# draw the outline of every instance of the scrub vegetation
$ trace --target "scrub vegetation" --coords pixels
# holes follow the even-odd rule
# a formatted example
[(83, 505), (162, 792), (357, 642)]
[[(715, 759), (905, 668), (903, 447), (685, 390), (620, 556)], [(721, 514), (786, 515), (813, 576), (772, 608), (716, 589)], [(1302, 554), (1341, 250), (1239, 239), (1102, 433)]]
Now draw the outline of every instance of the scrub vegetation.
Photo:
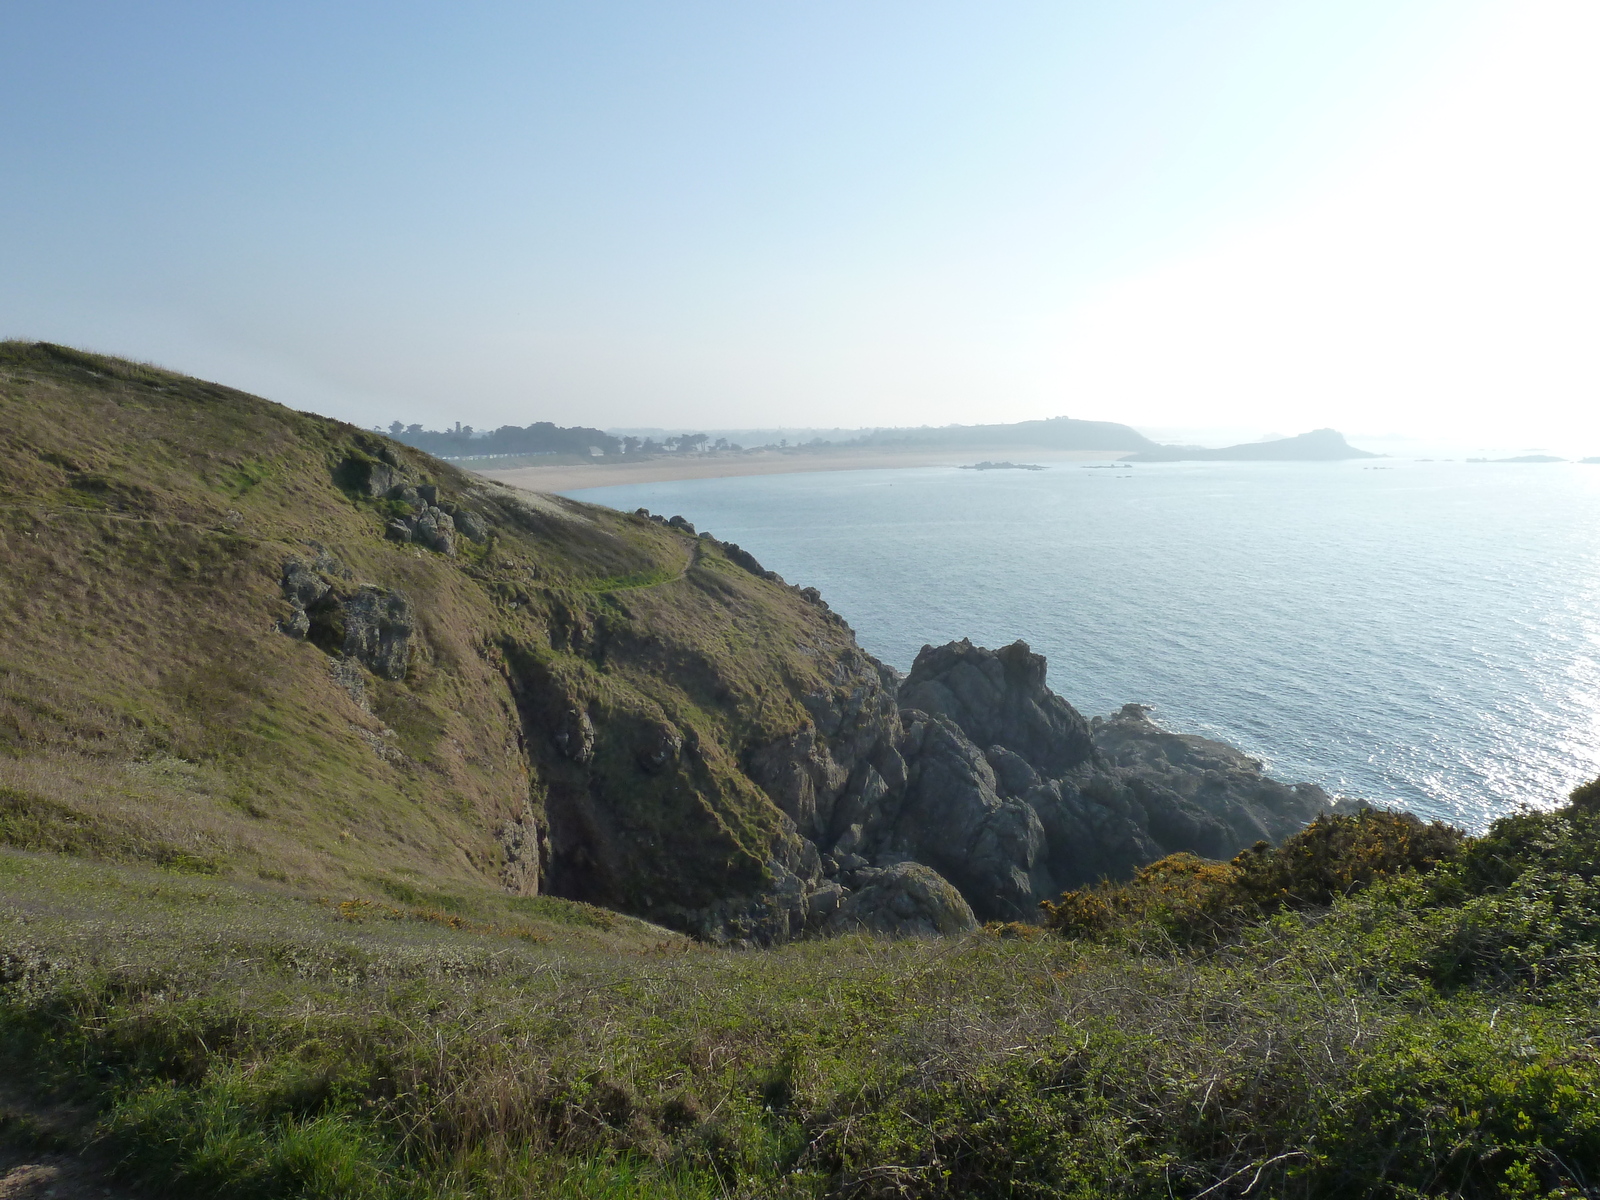
[[(784, 816), (739, 767), (744, 748), (791, 736), (808, 720), (799, 696), (851, 685), (849, 629), (792, 589), (732, 562), (716, 543), (648, 520), (553, 500), (500, 509), (492, 534), (446, 554), (384, 539), (404, 500), (363, 493), (361, 479), (401, 466), (448, 503), (483, 486), (419, 454), (395, 466), (370, 434), (166, 372), (50, 346), (0, 345), (0, 1144), (15, 1153), (68, 1155), (136, 1195), (261, 1198), (712, 1198), (1596, 1196), (1600, 1177), (1600, 781), (1549, 811), (1512, 814), (1478, 837), (1374, 810), (1324, 818), (1289, 840), (1216, 863), (1181, 854), (1055, 900), (1036, 923), (995, 925), (962, 938), (893, 941), (853, 935), (760, 948), (707, 944), (599, 905), (545, 894), (525, 845), (581, 754), (583, 798), (605, 792), (617, 905), (648, 913), (717, 900), (733, 880), (759, 884)], [(411, 597), (417, 646), (400, 676), (358, 671), (310, 637), (287, 637), (286, 557), (323, 555)], [(510, 681), (586, 698), (560, 753), (535, 745)], [(637, 749), (665, 722), (694, 752), (642, 768)]]
[[(554, 899), (414, 892), (305, 898), (180, 872), (13, 851), (2, 854), (0, 1051), (11, 1091), (10, 1141), (85, 1151), (119, 1179), (173, 1196), (616, 1197), (1590, 1196), (1600, 1167), (1600, 864), (1600, 816), (1584, 803), (1504, 818), (1482, 839), (1443, 835), (1380, 813), (1335, 817), (1280, 848), (1248, 852), (1235, 864), (1180, 862), (1093, 891), (1116, 916), (1096, 924), (1062, 922), (1071, 896), (1051, 911), (1056, 927), (995, 926), (964, 939), (895, 942), (848, 937), (752, 951), (710, 948), (614, 913)], [(1264, 896), (1244, 879), (1340, 879), (1338, 892)], [(1394, 845), (1437, 835), (1439, 855), (1396, 861)]]

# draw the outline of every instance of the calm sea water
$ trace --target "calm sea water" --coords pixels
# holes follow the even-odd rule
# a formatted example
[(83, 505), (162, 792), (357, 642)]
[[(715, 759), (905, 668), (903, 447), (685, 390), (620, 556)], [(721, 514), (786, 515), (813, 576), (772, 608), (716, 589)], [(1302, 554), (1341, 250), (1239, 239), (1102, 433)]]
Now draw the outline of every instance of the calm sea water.
[(571, 495), (620, 508), (676, 513), (748, 550), (791, 582), (818, 587), (873, 654), (905, 671), (922, 645), (964, 637), (993, 648), (1022, 637), (1050, 659), (1050, 685), (1087, 714), (1109, 713), (1126, 701), (1147, 702), (1168, 727), (1223, 738), (1264, 759), (1278, 776), (1476, 826), (1520, 804), (1550, 805), (1577, 783), (1600, 774), (1600, 466), (1391, 462), (1380, 464), (1142, 464), (1128, 469), (1058, 464), (1039, 472), (940, 468), (778, 475), (588, 489)]

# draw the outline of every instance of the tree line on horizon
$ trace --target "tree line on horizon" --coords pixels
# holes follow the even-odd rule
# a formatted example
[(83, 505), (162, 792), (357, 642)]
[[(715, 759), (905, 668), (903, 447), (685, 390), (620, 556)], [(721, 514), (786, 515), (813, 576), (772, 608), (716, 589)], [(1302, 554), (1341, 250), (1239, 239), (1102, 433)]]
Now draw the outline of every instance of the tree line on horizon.
[[(543, 420), (524, 427), (506, 425), (488, 432), (458, 423), (453, 429), (433, 430), (395, 420), (386, 430), (391, 437), (441, 458), (557, 454), (591, 457), (695, 453), (709, 451), (739, 452), (747, 448), (702, 432), (669, 436), (659, 441), (651, 437), (617, 436), (586, 426), (562, 427)], [(1007, 424), (926, 426), (897, 428), (864, 428), (853, 438), (833, 440), (816, 437), (804, 442), (781, 438), (756, 449), (818, 449), (838, 447), (901, 449), (917, 446), (973, 449), (1022, 444), (1054, 449), (1155, 451), (1157, 445), (1124, 424), (1059, 417)]]
[(390, 437), (444, 459), (504, 455), (566, 454), (584, 456), (642, 455), (666, 453), (690, 453), (706, 450), (742, 450), (741, 446), (730, 444), (726, 438), (711, 439), (705, 432), (670, 436), (659, 442), (650, 437), (616, 436), (591, 427), (560, 427), (551, 422), (535, 422), (525, 427), (506, 425), (491, 431), (481, 431), (459, 423), (451, 430), (426, 430), (419, 424), (408, 425), (396, 420), (387, 428)]

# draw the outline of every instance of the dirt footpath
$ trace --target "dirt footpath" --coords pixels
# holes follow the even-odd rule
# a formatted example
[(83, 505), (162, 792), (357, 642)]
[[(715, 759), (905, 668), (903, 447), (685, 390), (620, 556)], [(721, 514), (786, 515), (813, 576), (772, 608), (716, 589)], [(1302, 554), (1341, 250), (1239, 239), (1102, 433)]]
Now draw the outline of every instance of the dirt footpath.
[(98, 1174), (74, 1159), (57, 1155), (20, 1156), (13, 1154), (0, 1154), (0, 1200), (132, 1200), (131, 1194), (107, 1184)]

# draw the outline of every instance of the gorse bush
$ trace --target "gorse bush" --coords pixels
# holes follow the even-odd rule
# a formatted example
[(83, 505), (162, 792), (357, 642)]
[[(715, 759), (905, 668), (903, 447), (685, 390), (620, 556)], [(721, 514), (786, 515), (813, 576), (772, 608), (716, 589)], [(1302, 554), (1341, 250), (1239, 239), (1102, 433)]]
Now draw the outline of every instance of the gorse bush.
[(1246, 922), (1280, 909), (1302, 909), (1325, 906), (1382, 879), (1434, 867), (1459, 852), (1463, 839), (1459, 831), (1439, 823), (1424, 824), (1413, 816), (1367, 808), (1352, 814), (1326, 814), (1276, 848), (1262, 841), (1225, 863), (1204, 860), (1187, 853), (1174, 854), (1139, 869), (1130, 882), (1103, 882), (1064, 894), (1056, 901), (1042, 904), (1044, 924), (1068, 935), (1103, 934), (1116, 929), (1142, 934), (1155, 930), (1185, 939), (1223, 936)]

